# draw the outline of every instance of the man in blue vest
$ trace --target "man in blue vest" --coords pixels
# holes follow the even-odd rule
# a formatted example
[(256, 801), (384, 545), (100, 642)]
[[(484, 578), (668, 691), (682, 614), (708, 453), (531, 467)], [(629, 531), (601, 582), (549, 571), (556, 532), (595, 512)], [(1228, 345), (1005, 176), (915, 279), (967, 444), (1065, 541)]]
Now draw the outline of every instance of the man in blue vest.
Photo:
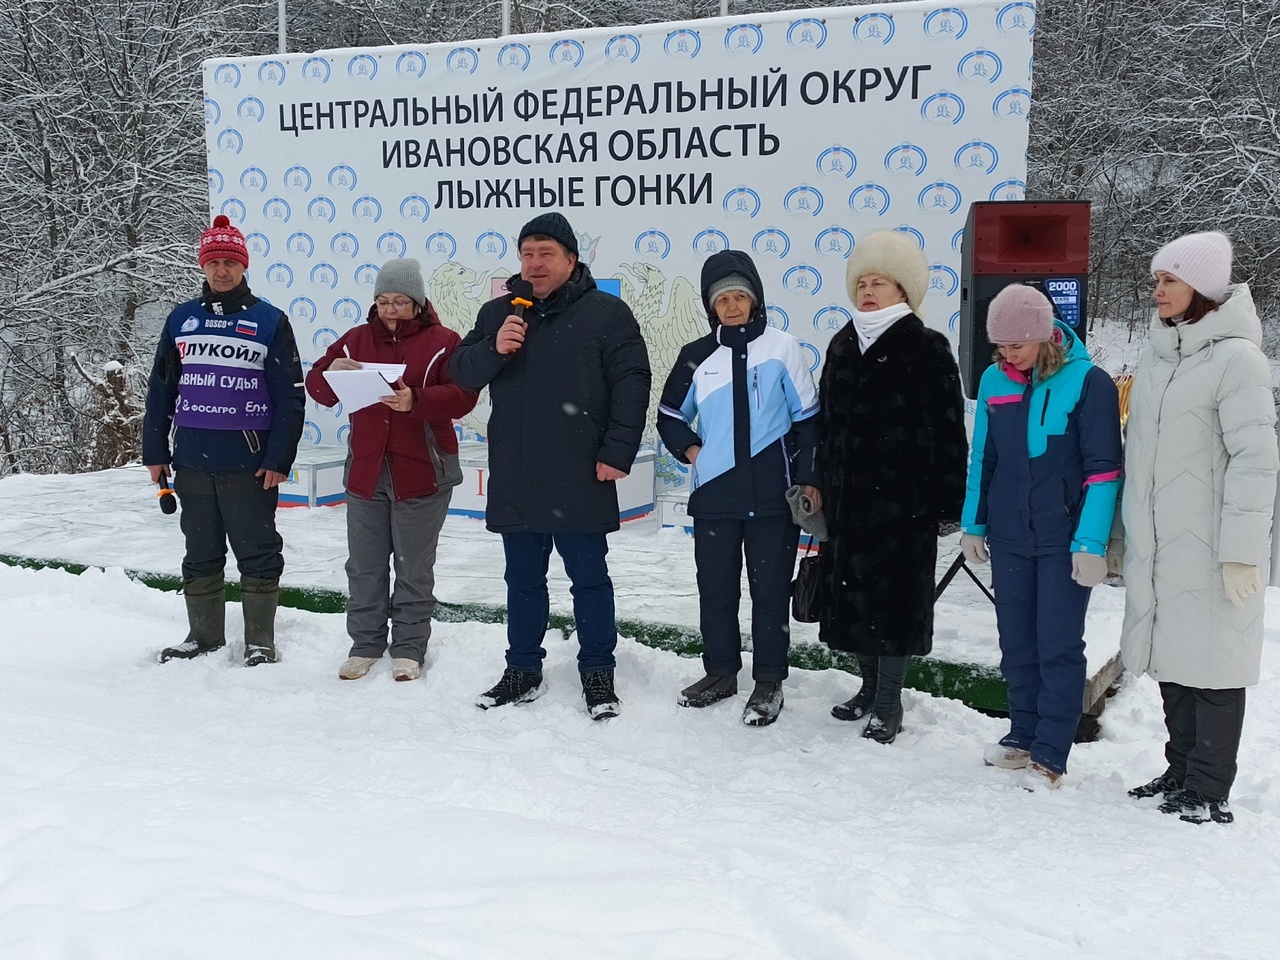
[(186, 549), (181, 572), (190, 628), (186, 640), (160, 651), (159, 662), (196, 657), (225, 646), (224, 568), (229, 540), (241, 574), (246, 666), (275, 662), (274, 621), (283, 562), (281, 538), (274, 527), (279, 485), (290, 472), (304, 423), (303, 378), (294, 336), (286, 315), (252, 294), (244, 278), (249, 262), (244, 235), (221, 214), (201, 236), (198, 257), (205, 281), (201, 297), (175, 307), (165, 322), (150, 375), (143, 432), (143, 460), (154, 483), (168, 477), (173, 467)]

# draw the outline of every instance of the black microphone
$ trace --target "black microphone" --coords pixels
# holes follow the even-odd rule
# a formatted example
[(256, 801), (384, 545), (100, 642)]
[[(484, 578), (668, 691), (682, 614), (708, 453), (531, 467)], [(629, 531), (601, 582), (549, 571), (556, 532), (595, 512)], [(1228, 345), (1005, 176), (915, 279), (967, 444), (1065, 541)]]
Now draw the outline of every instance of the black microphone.
[(508, 289), (512, 295), (511, 303), (514, 315), (523, 320), (525, 309), (533, 306), (533, 288), (531, 282), (518, 276), (508, 282)]
[(177, 508), (177, 503), (174, 491), (170, 488), (167, 476), (162, 475), (158, 482), (159, 490), (156, 494), (162, 513), (170, 515), (176, 512)]

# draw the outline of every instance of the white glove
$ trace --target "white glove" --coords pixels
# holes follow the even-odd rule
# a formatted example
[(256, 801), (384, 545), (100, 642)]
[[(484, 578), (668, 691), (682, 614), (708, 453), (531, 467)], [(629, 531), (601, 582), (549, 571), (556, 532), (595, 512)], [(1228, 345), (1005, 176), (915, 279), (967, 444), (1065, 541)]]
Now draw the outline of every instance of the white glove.
[(1243, 608), (1245, 599), (1259, 592), (1262, 586), (1258, 566), (1234, 562), (1223, 562), (1222, 569), (1225, 591), (1228, 598), (1237, 608)]
[(1083, 587), (1090, 588), (1097, 586), (1107, 577), (1108, 569), (1106, 557), (1082, 552), (1073, 552), (1072, 557), (1072, 579)]
[(984, 537), (970, 534), (962, 534), (960, 543), (962, 552), (967, 562), (974, 564), (985, 564), (990, 560)]

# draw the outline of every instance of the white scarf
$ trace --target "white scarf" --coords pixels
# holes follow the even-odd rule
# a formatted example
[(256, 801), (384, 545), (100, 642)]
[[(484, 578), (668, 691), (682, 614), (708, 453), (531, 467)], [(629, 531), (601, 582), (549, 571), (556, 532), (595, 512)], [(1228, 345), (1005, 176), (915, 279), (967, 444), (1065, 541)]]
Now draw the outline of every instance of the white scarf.
[(852, 312), (852, 321), (858, 337), (862, 352), (865, 355), (878, 338), (898, 320), (913, 312), (911, 307), (904, 302), (870, 312), (863, 312), (855, 308)]

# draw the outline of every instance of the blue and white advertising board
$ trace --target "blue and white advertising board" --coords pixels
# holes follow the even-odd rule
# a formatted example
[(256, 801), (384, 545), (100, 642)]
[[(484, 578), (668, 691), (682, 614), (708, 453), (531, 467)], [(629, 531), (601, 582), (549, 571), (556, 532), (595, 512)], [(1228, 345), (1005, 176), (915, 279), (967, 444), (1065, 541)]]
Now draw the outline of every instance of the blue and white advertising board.
[[(227, 214), (248, 236), (253, 289), (291, 315), (306, 362), (366, 315), (379, 265), (390, 257), (414, 256), (423, 264), (429, 295), (446, 325), (465, 333), (498, 278), (519, 270), (516, 237), (523, 222), (551, 208), (568, 216), (593, 275), (613, 283), (635, 312), (649, 343), (657, 393), (681, 345), (707, 330), (697, 284), (705, 257), (728, 246), (751, 252), (764, 280), (771, 322), (804, 342), (816, 374), (829, 337), (850, 319), (844, 265), (858, 237), (881, 227), (906, 232), (921, 245), (931, 266), (923, 319), (957, 339), (960, 237), (970, 201), (1024, 198), (1035, 6), (1031, 3), (957, 0), (860, 6), (429, 45), (355, 49), (272, 57), (210, 60), (203, 66), (211, 212)], [(348, 429), (343, 411), (310, 407), (304, 442), (341, 445)], [(659, 486), (684, 484), (682, 466), (663, 456), (658, 463)], [(465, 440), (485, 437), (484, 404), (461, 428)]]

